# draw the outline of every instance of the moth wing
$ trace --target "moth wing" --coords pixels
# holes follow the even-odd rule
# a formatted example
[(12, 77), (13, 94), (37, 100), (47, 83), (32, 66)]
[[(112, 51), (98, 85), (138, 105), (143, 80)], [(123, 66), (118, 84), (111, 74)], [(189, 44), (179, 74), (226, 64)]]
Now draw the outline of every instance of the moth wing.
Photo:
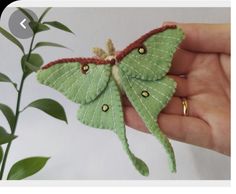
[(167, 137), (161, 130), (158, 125), (157, 120), (157, 116), (163, 108), (164, 108), (171, 98), (175, 90), (176, 85), (175, 81), (168, 77), (167, 76), (159, 80), (155, 81), (145, 81), (140, 79), (128, 77), (125, 73), (122, 73), (122, 85), (125, 91), (128, 98), (138, 113), (145, 123), (150, 132), (157, 138), (164, 147), (169, 157), (171, 171), (174, 172), (176, 171), (176, 165), (174, 152), (172, 147)]
[(88, 103), (95, 99), (105, 88), (107, 86), (111, 73), (111, 68), (109, 64), (100, 65), (94, 64), (92, 59), (87, 65), (87, 69), (86, 73), (82, 71), (82, 61), (79, 57), (78, 60), (74, 59), (59, 60), (51, 63), (44, 68), (38, 71), (37, 76), (38, 81), (43, 84), (55, 89), (65, 95), (66, 97), (74, 102), (82, 104)]
[(153, 30), (148, 33), (144, 35), (134, 42), (127, 47), (127, 48), (120, 52), (117, 57), (120, 62), (119, 66), (123, 72), (132, 77), (139, 78), (145, 80), (156, 80), (162, 78), (169, 70), (171, 66), (172, 59), (177, 47), (184, 37), (183, 31), (179, 28), (175, 26), (165, 26), (160, 28)]
[(93, 101), (88, 104), (81, 105), (77, 116), (80, 121), (85, 124), (92, 127), (104, 129), (109, 129), (116, 133), (122, 143), (124, 148), (127, 153), (133, 164), (140, 173), (145, 176), (149, 174), (149, 171), (147, 166), (142, 160), (138, 158), (131, 152), (126, 136), (126, 132), (124, 123), (124, 119), (121, 101), (119, 91), (113, 78), (111, 78), (106, 89), (97, 99)]

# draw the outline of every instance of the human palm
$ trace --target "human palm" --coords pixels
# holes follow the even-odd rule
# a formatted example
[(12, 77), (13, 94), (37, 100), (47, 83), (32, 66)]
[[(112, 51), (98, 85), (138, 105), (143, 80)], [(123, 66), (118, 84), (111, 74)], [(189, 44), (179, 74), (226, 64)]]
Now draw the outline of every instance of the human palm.
[[(223, 24), (219, 25), (201, 24), (177, 24), (185, 33), (186, 37), (175, 54), (169, 74), (177, 83), (177, 88), (174, 96), (165, 108), (159, 115), (158, 120), (160, 127), (166, 135), (173, 139), (214, 150), (223, 154), (230, 155), (230, 26)], [(124, 97), (125, 116), (126, 124), (131, 127), (145, 132), (149, 131), (126, 97)], [(187, 98), (188, 106), (188, 116), (183, 116), (182, 97)]]

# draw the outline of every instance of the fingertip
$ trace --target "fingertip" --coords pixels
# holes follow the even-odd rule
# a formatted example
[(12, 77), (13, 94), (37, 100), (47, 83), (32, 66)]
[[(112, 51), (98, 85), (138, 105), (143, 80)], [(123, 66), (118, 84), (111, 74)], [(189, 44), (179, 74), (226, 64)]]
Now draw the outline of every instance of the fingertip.
[(134, 108), (129, 106), (125, 106), (127, 107), (124, 107), (124, 116), (125, 124), (130, 127), (137, 130), (145, 133), (149, 133), (149, 131), (146, 126), (142, 119)]
[(183, 41), (180, 45), (181, 48), (184, 49), (191, 51), (198, 52), (206, 52), (208, 53), (210, 52), (219, 53), (217, 52), (229, 54), (230, 52), (230, 24), (219, 24), (197, 23), (178, 23), (177, 26), (183, 30), (185, 35), (185, 39)]

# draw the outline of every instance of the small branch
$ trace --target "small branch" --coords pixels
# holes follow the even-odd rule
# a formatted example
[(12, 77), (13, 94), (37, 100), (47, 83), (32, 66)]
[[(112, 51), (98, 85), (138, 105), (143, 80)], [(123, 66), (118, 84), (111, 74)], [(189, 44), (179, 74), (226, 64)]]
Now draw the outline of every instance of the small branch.
[(21, 113), (27, 109), (29, 107), (27, 106), (25, 107), (21, 110), (18, 112)]
[[(26, 78), (24, 74), (23, 73), (22, 77), (19, 90), (18, 93), (16, 109), (15, 120), (13, 129), (11, 133), (13, 136), (15, 133), (15, 132), (19, 116), (19, 111), (21, 99), (22, 92), (25, 78)], [(1, 168), (0, 173), (0, 180), (2, 180), (4, 172), (7, 159), (8, 155), (11, 145), (12, 141), (10, 141), (7, 145), (6, 150), (4, 154), (4, 155)]]
[(32, 50), (33, 51), (32, 47), (33, 49), (33, 44), (35, 37), (36, 34), (34, 33), (32, 38), (29, 50), (27, 58), (26, 62), (27, 61), (29, 61)]

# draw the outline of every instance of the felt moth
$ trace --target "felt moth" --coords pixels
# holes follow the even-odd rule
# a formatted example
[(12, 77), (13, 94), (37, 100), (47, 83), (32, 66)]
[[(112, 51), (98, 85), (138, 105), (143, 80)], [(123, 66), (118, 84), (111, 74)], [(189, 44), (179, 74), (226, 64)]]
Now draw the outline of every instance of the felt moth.
[(167, 25), (148, 32), (132, 43), (119, 53), (110, 58), (102, 59), (92, 58), (74, 58), (60, 59), (52, 62), (44, 66), (38, 71), (37, 76), (38, 81), (43, 84), (55, 89), (63, 94), (69, 99), (74, 102), (80, 104), (77, 116), (80, 121), (89, 126), (96, 128), (108, 129), (116, 133), (122, 144), (124, 149), (135, 167), (142, 175), (146, 176), (150, 173), (147, 165), (140, 159), (134, 155), (130, 149), (126, 136), (126, 132), (121, 97), (121, 87), (149, 130), (159, 141), (163, 146), (168, 156), (171, 171), (176, 172), (176, 163), (173, 149), (167, 137), (161, 130), (157, 122), (157, 117), (160, 112), (166, 105), (174, 94), (176, 86), (175, 81), (167, 76), (174, 53), (184, 37), (183, 31), (175, 25)]

